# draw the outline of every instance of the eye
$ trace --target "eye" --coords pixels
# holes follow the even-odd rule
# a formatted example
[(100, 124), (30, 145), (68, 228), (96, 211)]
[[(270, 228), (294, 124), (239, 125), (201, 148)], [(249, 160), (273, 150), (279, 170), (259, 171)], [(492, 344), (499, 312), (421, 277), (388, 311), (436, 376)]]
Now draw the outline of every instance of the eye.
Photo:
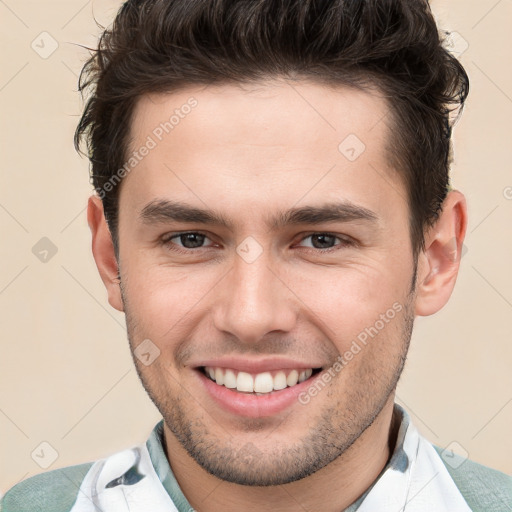
[(323, 251), (328, 252), (332, 250), (337, 250), (336, 247), (340, 248), (354, 245), (354, 241), (350, 239), (344, 237), (340, 237), (329, 233), (313, 233), (305, 237), (300, 241), (303, 242), (309, 239), (311, 240), (309, 244), (306, 244), (306, 247), (316, 249)]
[[(215, 245), (213, 241), (205, 234), (200, 232), (183, 232), (181, 233), (171, 233), (162, 237), (161, 242), (167, 249), (181, 253), (191, 253), (196, 250), (205, 249)], [(330, 233), (312, 233), (302, 238), (298, 245), (310, 249), (322, 252), (329, 252), (355, 245), (355, 241), (347, 237), (338, 236)], [(205, 245), (206, 240), (210, 242)]]
[(206, 239), (211, 241), (205, 234), (198, 232), (185, 232), (181, 233), (177, 233), (167, 235), (162, 238), (162, 244), (172, 250), (179, 252), (190, 252), (194, 249), (199, 249), (212, 246), (213, 242), (207, 246), (203, 245)]

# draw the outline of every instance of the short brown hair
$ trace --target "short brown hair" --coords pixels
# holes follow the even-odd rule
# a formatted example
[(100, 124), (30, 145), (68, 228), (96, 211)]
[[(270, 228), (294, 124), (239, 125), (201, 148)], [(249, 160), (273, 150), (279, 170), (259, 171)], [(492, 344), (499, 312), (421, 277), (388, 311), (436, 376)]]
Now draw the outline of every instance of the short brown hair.
[(469, 81), (463, 66), (445, 49), (427, 0), (129, 0), (122, 5), (111, 28), (103, 31), (97, 48), (83, 67), (79, 80), (79, 90), (89, 97), (75, 133), (75, 147), (80, 151), (82, 139), (86, 140), (93, 185), (102, 198), (105, 214), (118, 254), (117, 227), (119, 187), (105, 186), (125, 164), (131, 120), (136, 101), (144, 94), (175, 91), (190, 86), (217, 83), (243, 83), (278, 77), (309, 80), (326, 84), (378, 89), (388, 101), (391, 112), (389, 157), (392, 164), (400, 173), (408, 191), (411, 239), (415, 257), (424, 246), (424, 230), (436, 221), (449, 188), (449, 169), (451, 161), (451, 111), (462, 109), (469, 89)]

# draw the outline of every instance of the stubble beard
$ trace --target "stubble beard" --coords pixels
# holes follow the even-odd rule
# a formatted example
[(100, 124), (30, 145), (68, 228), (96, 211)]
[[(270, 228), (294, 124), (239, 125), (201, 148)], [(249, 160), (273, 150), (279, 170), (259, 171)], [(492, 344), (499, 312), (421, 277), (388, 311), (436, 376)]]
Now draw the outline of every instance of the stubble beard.
[[(147, 369), (134, 355), (134, 339), (145, 339), (138, 334), (134, 335), (138, 325), (123, 294), (128, 336), (135, 366), (140, 379), (148, 395), (162, 415), (166, 425), (190, 457), (206, 471), (221, 480), (247, 486), (275, 486), (297, 481), (309, 476), (345, 454), (350, 448), (376, 420), (396, 388), (405, 363), (414, 324), (413, 297), (409, 295), (402, 318), (400, 349), (391, 361), (375, 362), (369, 367), (360, 364), (357, 384), (350, 382), (351, 388), (345, 389), (335, 403), (326, 399), (322, 412), (304, 422), (314, 426), (301, 438), (285, 445), (282, 431), (277, 442), (269, 450), (250, 441), (237, 441), (236, 437), (219, 428), (216, 422), (198, 405), (195, 413), (189, 405), (198, 403), (188, 390), (182, 388), (172, 396), (166, 386), (166, 377), (154, 379), (147, 373)], [(265, 427), (265, 419), (246, 421), (240, 431), (247, 432), (254, 428), (255, 433)], [(270, 430), (266, 445), (272, 440), (272, 434), (276, 435), (280, 426)], [(330, 389), (324, 389), (320, 394), (333, 395)], [(305, 415), (308, 415), (308, 406), (303, 406)], [(244, 433), (242, 439), (251, 438)], [(282, 425), (286, 428), (286, 417)], [(336, 384), (336, 376), (331, 382)]]

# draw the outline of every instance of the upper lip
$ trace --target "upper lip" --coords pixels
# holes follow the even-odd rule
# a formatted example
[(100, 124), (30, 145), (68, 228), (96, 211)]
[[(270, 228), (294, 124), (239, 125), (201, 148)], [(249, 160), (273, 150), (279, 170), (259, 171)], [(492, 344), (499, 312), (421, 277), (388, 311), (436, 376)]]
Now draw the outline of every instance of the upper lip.
[(295, 360), (287, 358), (275, 358), (251, 359), (236, 357), (224, 357), (220, 358), (199, 361), (191, 366), (198, 368), (203, 367), (213, 367), (226, 368), (256, 374), (276, 370), (309, 369), (322, 368), (321, 364), (314, 363)]

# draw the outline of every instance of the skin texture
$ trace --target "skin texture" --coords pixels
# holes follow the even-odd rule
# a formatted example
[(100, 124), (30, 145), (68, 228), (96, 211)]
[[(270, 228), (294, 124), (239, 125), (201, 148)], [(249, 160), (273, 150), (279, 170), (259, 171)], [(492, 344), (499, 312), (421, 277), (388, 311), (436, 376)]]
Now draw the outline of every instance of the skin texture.
[[(455, 284), (467, 221), (465, 198), (459, 191), (450, 191), (436, 225), (426, 233), (425, 251), (419, 254), (416, 274), (409, 232), (406, 192), (398, 173), (388, 166), (387, 146), (389, 117), (386, 103), (378, 94), (341, 87), (334, 89), (307, 82), (266, 81), (249, 86), (229, 85), (190, 88), (171, 94), (145, 96), (139, 100), (132, 121), (130, 151), (136, 151), (173, 112), (193, 97), (198, 103), (136, 166), (121, 183), (119, 210), (119, 261), (115, 255), (99, 198), (90, 198), (88, 216), (93, 238), (93, 252), (112, 307), (125, 312), (131, 351), (148, 338), (161, 352), (148, 367), (133, 357), (144, 387), (164, 417), (167, 455), (181, 488), (196, 511), (260, 510), (271, 504), (277, 510), (312, 510), (339, 511), (351, 504), (370, 486), (388, 461), (396, 435), (392, 415), (395, 388), (406, 358), (415, 315), (431, 315), (445, 305)], [(317, 395), (304, 405), (297, 401), (276, 414), (247, 417), (224, 410), (206, 392), (196, 367), (203, 361), (230, 356), (257, 362), (282, 357), (328, 371), (340, 355), (342, 359), (358, 335), (377, 322), (395, 304), (396, 313)], [(373, 218), (288, 224), (273, 228), (266, 220), (289, 209), (337, 202), (349, 203), (373, 212)], [(172, 201), (214, 211), (231, 223), (227, 226), (142, 217), (143, 208), (158, 201)], [(366, 146), (360, 157), (351, 162), (337, 148), (349, 134), (355, 134)], [(199, 232), (206, 237), (193, 238), (193, 246), (174, 234)], [(247, 246), (256, 258), (249, 263), (236, 249)], [(335, 236), (321, 240), (310, 235), (325, 233)]]

